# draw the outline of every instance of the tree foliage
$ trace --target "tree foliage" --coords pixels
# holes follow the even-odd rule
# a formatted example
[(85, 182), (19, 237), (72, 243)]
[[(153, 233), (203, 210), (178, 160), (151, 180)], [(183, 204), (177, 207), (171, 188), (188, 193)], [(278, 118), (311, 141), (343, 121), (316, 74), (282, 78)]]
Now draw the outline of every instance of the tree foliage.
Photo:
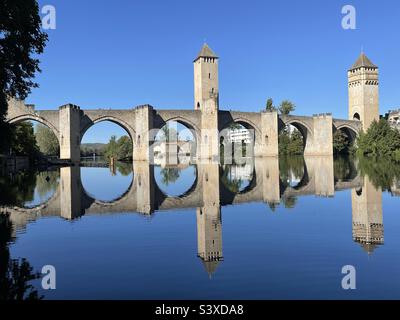
[(280, 133), (278, 138), (279, 144), (279, 153), (282, 155), (299, 155), (303, 154), (304, 148), (303, 136), (301, 134), (297, 129), (293, 129), (292, 133), (291, 131), (290, 133), (289, 127), (285, 127)]
[(11, 149), (12, 153), (18, 156), (27, 156), (32, 159), (38, 157), (40, 153), (39, 148), (37, 144), (36, 137), (34, 133), (34, 129), (32, 123), (28, 122), (23, 122), (16, 125), (13, 125), (11, 129), (12, 131), (11, 145)]
[(342, 154), (349, 153), (350, 142), (346, 134), (340, 130), (338, 130), (334, 132), (333, 137), (333, 146), (334, 154)]
[(47, 39), (47, 34), (41, 31), (41, 20), (39, 14), (39, 7), (36, 0), (2, 0), (0, 3), (0, 148), (4, 151), (8, 149), (12, 131), (5, 122), (5, 118), (8, 105), (7, 101), (8, 97), (13, 97), (24, 100), (33, 88), (38, 86), (33, 80), (36, 72), (40, 72), (39, 61), (35, 56), (43, 52)]
[(279, 110), (282, 115), (288, 115), (292, 112), (295, 111), (296, 107), (294, 103), (288, 100), (283, 100), (279, 106)]
[(132, 158), (133, 150), (132, 140), (127, 136), (123, 136), (121, 137), (117, 140), (116, 136), (112, 136), (109, 142), (106, 146), (104, 150), (104, 156), (109, 159), (109, 158), (113, 158), (117, 160), (125, 160), (130, 159)]
[(358, 148), (358, 154), (368, 156), (381, 156), (392, 157), (400, 162), (400, 132), (395, 129), (390, 127), (389, 123), (384, 119), (380, 119), (378, 122), (374, 121), (369, 128), (366, 133), (361, 133), (359, 137), (357, 142)]
[(35, 133), (37, 144), (39, 148), (41, 153), (47, 156), (58, 156), (59, 154), (59, 144), (58, 140), (56, 136), (51, 129), (46, 126), (39, 124), (36, 127), (36, 131)]
[(271, 112), (276, 111), (276, 107), (273, 104), (273, 100), (274, 99), (271, 98), (267, 99), (266, 106), (266, 111)]

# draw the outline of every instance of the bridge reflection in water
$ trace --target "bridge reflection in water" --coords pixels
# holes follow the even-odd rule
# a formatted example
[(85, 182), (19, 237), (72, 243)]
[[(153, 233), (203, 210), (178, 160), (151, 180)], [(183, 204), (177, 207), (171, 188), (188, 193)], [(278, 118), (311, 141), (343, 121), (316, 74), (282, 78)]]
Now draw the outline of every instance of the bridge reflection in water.
[[(157, 184), (154, 175), (154, 166), (146, 162), (133, 162), (133, 179), (127, 191), (117, 199), (108, 202), (95, 199), (86, 192), (81, 183), (81, 168), (77, 166), (60, 168), (59, 183), (54, 194), (47, 202), (31, 208), (9, 207), (0, 208), (1, 213), (10, 213), (11, 219), (18, 228), (39, 217), (48, 216), (58, 216), (70, 220), (86, 215), (136, 212), (146, 215), (150, 215), (155, 212), (166, 212), (170, 210), (196, 208), (198, 249), (198, 255), (204, 263), (207, 272), (211, 275), (217, 268), (219, 261), (223, 260), (221, 206), (253, 202), (263, 202), (272, 208), (279, 203), (287, 201), (290, 208), (290, 200), (299, 196), (312, 195), (324, 197), (333, 197), (336, 191), (351, 189), (353, 238), (357, 242), (370, 254), (377, 245), (383, 244), (382, 190), (374, 187), (367, 176), (362, 177), (355, 168), (350, 168), (346, 177), (335, 176), (333, 156), (323, 157), (306, 157), (293, 170), (293, 164), (277, 158), (255, 158), (253, 162), (238, 166), (222, 166), (217, 163), (203, 162), (196, 165), (196, 175), (193, 185), (181, 196), (172, 197), (165, 194)], [(243, 187), (239, 182), (245, 182)]]

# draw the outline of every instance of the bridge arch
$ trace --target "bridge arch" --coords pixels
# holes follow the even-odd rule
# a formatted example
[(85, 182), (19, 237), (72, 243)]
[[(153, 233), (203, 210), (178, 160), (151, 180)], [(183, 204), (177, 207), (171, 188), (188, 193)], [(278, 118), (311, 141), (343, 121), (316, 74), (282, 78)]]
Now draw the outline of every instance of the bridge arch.
[(359, 133), (358, 128), (355, 127), (348, 123), (346, 123), (336, 126), (333, 127), (333, 132), (339, 131), (345, 134), (349, 140), (349, 141), (351, 145), (355, 143), (357, 138), (359, 135)]
[(128, 134), (133, 144), (134, 147), (135, 145), (135, 130), (125, 121), (121, 119), (114, 116), (107, 115), (105, 116), (100, 116), (96, 118), (83, 121), (84, 124), (81, 126), (80, 137), (81, 141), (86, 132), (97, 123), (108, 121), (113, 123), (123, 128)]
[[(228, 142), (229, 126), (236, 124), (241, 126), (248, 131), (247, 132), (246, 135), (242, 137), (241, 142), (246, 144), (246, 151), (250, 151), (250, 155), (246, 153), (246, 157), (255, 155), (256, 144), (257, 145), (261, 144), (262, 137), (260, 127), (253, 121), (245, 117), (231, 113), (226, 116), (226, 112), (219, 123), (219, 135), (218, 139), (221, 158), (224, 154), (224, 161), (230, 159), (230, 153), (233, 152), (232, 146)], [(244, 161), (244, 159), (238, 159), (235, 151), (235, 160), (240, 161)], [(249, 145), (251, 149), (247, 149), (247, 145)], [(228, 152), (226, 155), (226, 150)]]
[[(179, 116), (175, 114), (171, 115), (165, 114), (167, 115), (159, 116), (154, 120), (152, 133), (150, 139), (150, 145), (152, 149), (153, 154), (155, 154), (155, 148), (156, 144), (163, 141), (157, 140), (159, 134), (162, 129), (172, 123), (176, 123), (182, 126), (189, 131), (193, 139), (187, 142), (179, 141), (182, 142), (190, 144), (184, 148), (178, 142), (177, 151), (177, 155), (179, 159), (182, 149), (184, 149), (188, 152), (182, 152), (186, 154), (190, 152), (190, 159), (197, 155), (197, 147), (201, 139), (201, 133), (199, 127), (191, 120), (183, 116)], [(178, 135), (183, 133), (181, 131), (177, 131)]]
[(13, 118), (6, 121), (7, 122), (11, 124), (17, 124), (26, 121), (35, 121), (47, 127), (52, 130), (52, 131), (57, 138), (57, 139), (60, 144), (60, 137), (59, 130), (49, 121), (43, 117), (33, 114), (24, 114)]
[(303, 138), (303, 153), (307, 148), (307, 147), (311, 145), (313, 141), (313, 132), (312, 128), (309, 123), (303, 120), (296, 117), (293, 117), (288, 116), (284, 117), (279, 117), (278, 124), (278, 131), (280, 132), (286, 127), (291, 125), (292, 126), (296, 128), (300, 133)]

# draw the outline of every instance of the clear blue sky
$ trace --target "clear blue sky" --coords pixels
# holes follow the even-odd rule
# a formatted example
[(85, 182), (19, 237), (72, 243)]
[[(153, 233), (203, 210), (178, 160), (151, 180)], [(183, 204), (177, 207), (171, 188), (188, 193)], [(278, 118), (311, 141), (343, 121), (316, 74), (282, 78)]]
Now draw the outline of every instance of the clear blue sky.
[[(40, 85), (27, 100), (39, 109), (53, 109), (66, 103), (73, 103), (85, 108), (127, 108), (148, 103), (158, 108), (193, 108), (193, 71), (192, 62), (205, 40), (220, 57), (220, 109), (238, 109), (257, 112), (263, 108), (268, 97), (273, 97), (277, 104), (283, 99), (291, 99), (297, 106), (296, 113), (307, 115), (323, 112), (332, 112), (335, 117), (347, 118), (347, 70), (357, 58), (362, 47), (371, 60), (380, 67), (381, 113), (400, 105), (399, 77), (400, 71), (399, 56), (400, 4), (397, 0), (364, 1), (309, 0), (251, 1), (188, 1), (130, 1), (126, 0), (104, 1), (51, 0), (38, 2), (42, 5), (53, 4), (57, 11), (57, 29), (49, 31), (49, 43), (41, 59), (43, 72), (36, 78)], [(345, 30), (341, 28), (342, 7), (347, 4), (353, 4), (357, 11), (357, 30)], [(109, 125), (98, 124), (86, 134), (84, 141), (101, 141), (110, 138)]]

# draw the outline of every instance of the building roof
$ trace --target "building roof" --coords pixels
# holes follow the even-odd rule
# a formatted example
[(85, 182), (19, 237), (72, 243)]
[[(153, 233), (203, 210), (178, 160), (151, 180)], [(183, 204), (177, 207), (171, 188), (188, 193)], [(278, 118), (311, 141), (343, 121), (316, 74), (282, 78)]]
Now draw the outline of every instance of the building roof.
[(207, 44), (208, 43), (204, 43), (203, 47), (202, 48), (194, 61), (195, 61), (202, 57), (218, 58), (218, 57), (213, 51)]
[(353, 65), (350, 70), (351, 70), (363, 67), (378, 68), (375, 64), (373, 64), (369, 58), (362, 52), (355, 63)]

